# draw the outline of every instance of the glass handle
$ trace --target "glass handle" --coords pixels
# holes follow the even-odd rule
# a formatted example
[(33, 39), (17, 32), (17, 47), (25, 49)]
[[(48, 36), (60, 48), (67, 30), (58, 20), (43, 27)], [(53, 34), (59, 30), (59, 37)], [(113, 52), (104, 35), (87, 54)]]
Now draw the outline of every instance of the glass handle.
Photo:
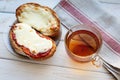
[(93, 65), (97, 67), (101, 67), (102, 63), (102, 62), (99, 55), (97, 55), (91, 60), (93, 61), (91, 61)]

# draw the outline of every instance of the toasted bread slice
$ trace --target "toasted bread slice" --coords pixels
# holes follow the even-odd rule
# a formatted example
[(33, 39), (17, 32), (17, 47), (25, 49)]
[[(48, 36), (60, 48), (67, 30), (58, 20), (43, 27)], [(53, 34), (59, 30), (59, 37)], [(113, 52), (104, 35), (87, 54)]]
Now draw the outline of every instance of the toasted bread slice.
[(18, 22), (21, 22), (26, 23), (31, 26), (38, 31), (40, 31), (42, 34), (53, 37), (58, 35), (60, 30), (60, 21), (58, 17), (54, 11), (48, 7), (39, 5), (40, 4), (34, 3), (28, 3), (24, 4), (20, 6), (16, 9), (16, 15)]
[(56, 50), (56, 45), (54, 41), (50, 38), (41, 34), (40, 34), (35, 30), (33, 29), (28, 25), (24, 23), (17, 23), (13, 25), (10, 30), (9, 35), (11, 44), (13, 48), (17, 53), (22, 55), (25, 56), (26, 56), (32, 59), (39, 60), (37, 59), (41, 60), (46, 59), (51, 56), (53, 55)]

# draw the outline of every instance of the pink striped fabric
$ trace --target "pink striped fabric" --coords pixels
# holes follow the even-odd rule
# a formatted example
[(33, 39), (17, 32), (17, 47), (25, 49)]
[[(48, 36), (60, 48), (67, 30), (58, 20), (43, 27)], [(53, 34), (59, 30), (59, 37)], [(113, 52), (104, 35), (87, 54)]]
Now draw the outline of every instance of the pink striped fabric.
[(96, 27), (97, 27), (97, 29), (101, 32), (103, 39), (107, 44), (107, 46), (108, 44), (110, 48), (114, 53), (119, 54), (120, 54), (120, 43), (116, 40), (109, 34), (104, 31), (104, 30), (100, 28), (100, 24), (99, 26), (98, 24), (93, 22), (86, 16), (84, 16), (86, 15), (81, 12), (83, 11), (77, 10), (77, 9), (73, 4), (65, 0), (63, 0), (60, 2), (60, 6), (63, 8), (73, 16), (81, 22), (87, 24), (88, 25), (92, 25)]

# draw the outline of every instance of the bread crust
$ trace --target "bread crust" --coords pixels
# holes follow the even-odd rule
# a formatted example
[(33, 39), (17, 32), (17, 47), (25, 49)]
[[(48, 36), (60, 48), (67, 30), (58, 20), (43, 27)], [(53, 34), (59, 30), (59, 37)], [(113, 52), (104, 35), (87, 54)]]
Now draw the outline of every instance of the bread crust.
[(27, 3), (25, 4), (24, 4), (20, 6), (16, 9), (16, 13), (17, 21), (20, 22), (21, 22), (19, 19), (19, 15), (20, 17), (23, 11), (24, 13), (24, 8), (30, 6), (34, 6), (35, 9), (41, 8), (45, 9), (45, 10), (50, 12), (54, 17), (54, 19), (55, 19), (57, 23), (55, 24), (58, 26), (51, 26), (50, 29), (50, 33), (49, 30), (47, 32), (43, 33), (43, 31), (39, 30), (41, 33), (47, 36), (53, 37), (58, 36), (58, 35), (60, 31), (60, 21), (55, 11), (54, 11), (50, 8), (46, 6), (41, 6), (40, 4), (34, 3)]
[[(25, 53), (24, 49), (20, 46), (18, 45), (16, 41), (15, 41), (13, 37), (15, 37), (13, 34), (15, 33), (13, 32), (14, 30), (17, 26), (14, 24), (11, 28), (9, 32), (9, 37), (11, 45), (14, 51), (19, 54), (25, 56), (29, 57), (30, 59), (39, 60), (43, 60), (48, 58), (52, 56), (53, 56), (53, 55), (56, 50), (56, 46), (55, 41), (54, 41), (50, 38), (41, 34), (37, 34), (41, 37), (43, 37), (52, 41), (52, 47), (50, 51), (46, 56), (40, 57), (33, 57)], [(42, 54), (44, 54), (43, 52)], [(31, 54), (32, 54), (32, 53), (31, 52)]]

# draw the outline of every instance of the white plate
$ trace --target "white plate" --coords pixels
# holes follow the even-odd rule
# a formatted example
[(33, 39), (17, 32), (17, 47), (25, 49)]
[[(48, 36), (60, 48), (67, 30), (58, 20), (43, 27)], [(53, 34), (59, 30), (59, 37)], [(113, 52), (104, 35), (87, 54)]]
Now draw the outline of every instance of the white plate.
[[(3, 34), (3, 39), (6, 47), (10, 53), (20, 58), (24, 58), (29, 59), (27, 57), (17, 54), (12, 48), (11, 44), (10, 43), (9, 37), (9, 33), (11, 26), (7, 27), (4, 29), (5, 34), (4, 32)], [(62, 34), (61, 28), (60, 31), (59, 35), (53, 38), (52, 38), (56, 43), (57, 46), (59, 42), (61, 37), (61, 32)], [(15, 22), (16, 22), (16, 21), (15, 20)], [(14, 23), (13, 22), (13, 24), (14, 24)]]
[[(11, 27), (11, 25), (8, 25), (0, 28), (1, 29), (0, 32), (4, 33), (3, 34), (3, 39), (6, 47), (10, 53), (20, 58), (24, 58), (29, 59), (25, 57), (18, 54), (16, 54), (16, 52), (12, 49), (9, 39), (9, 31)], [(52, 0), (34, 0), (34, 2), (38, 2), (37, 3), (42, 5), (47, 6), (53, 9), (56, 5), (57, 7), (57, 4), (61, 1), (59, 0), (54, 0), (56, 1)], [(9, 3), (5, 3), (9, 6), (3, 11), (7, 12), (5, 11), (9, 12), (13, 12), (14, 14), (14, 12), (18, 6), (19, 6), (24, 3), (30, 2), (30, 0), (25, 0), (27, 1), (20, 0), (22, 1), (18, 1), (17, 4), (14, 4), (15, 2), (15, 0), (13, 4), (12, 2), (8, 4)], [(55, 37), (54, 40), (56, 42), (56, 46), (58, 44), (61, 37), (61, 30), (59, 36)], [(15, 21), (10, 24), (12, 24), (16, 23), (16, 21)], [(5, 4), (1, 4), (0, 2), (1, 5), (0, 6), (4, 5)], [(12, 5), (14, 6), (10, 6), (10, 4)]]

